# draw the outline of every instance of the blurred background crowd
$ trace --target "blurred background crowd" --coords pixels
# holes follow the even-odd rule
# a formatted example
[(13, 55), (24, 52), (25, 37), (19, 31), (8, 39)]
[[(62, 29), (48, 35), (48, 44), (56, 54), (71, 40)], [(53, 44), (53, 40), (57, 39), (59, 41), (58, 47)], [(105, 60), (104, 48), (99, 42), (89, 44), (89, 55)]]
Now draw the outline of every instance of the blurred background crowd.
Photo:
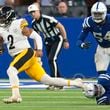
[(13, 7), (17, 12), (19, 16), (24, 16), (22, 15), (27, 13), (27, 9), (28, 5), (32, 4), (33, 2), (37, 2), (41, 5), (41, 9), (43, 13), (44, 14), (45, 14), (56, 17), (83, 17), (90, 16), (90, 11), (91, 7), (94, 3), (98, 1), (102, 1), (105, 2), (106, 6), (107, 4), (108, 12), (110, 12), (110, 0), (0, 0), (0, 6), (7, 5), (9, 5)]

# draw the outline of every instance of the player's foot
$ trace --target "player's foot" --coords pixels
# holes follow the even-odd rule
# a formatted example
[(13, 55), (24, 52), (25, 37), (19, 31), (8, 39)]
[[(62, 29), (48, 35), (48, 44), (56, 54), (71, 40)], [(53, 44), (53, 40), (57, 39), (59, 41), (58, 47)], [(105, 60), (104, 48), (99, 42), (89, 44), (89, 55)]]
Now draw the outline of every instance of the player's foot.
[(82, 79), (80, 78), (78, 78), (74, 80), (74, 86), (78, 87), (83, 88), (83, 86), (84, 84)]
[(54, 86), (54, 90), (63, 90), (63, 86)]
[(47, 90), (53, 90), (51, 91), (56, 90), (63, 90), (63, 86), (55, 86), (49, 85), (47, 88)]
[(50, 90), (54, 90), (54, 86), (50, 85), (45, 89)]
[(4, 97), (3, 102), (8, 104), (13, 103), (18, 103), (22, 102), (22, 98), (20, 97), (8, 97), (10, 98), (5, 98)]

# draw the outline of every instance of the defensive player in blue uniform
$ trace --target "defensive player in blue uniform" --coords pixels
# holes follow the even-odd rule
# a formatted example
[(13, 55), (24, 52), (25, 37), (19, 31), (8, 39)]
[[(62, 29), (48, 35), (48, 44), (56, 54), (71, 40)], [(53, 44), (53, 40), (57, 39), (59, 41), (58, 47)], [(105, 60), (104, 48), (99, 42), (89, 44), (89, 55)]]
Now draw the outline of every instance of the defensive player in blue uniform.
[(110, 15), (107, 14), (107, 9), (104, 3), (102, 2), (96, 2), (93, 6), (91, 10), (91, 14), (92, 16), (85, 18), (84, 22), (83, 23), (83, 30), (82, 30), (80, 35), (79, 36), (77, 43), (78, 46), (82, 48), (86, 48), (86, 49), (90, 47), (90, 43), (85, 41), (86, 37), (87, 37), (89, 32), (91, 32), (98, 43), (98, 44), (95, 56), (95, 60), (97, 72), (100, 74), (104, 74), (107, 73), (107, 69), (110, 62)]
[(110, 105), (110, 74), (100, 74), (98, 78), (98, 82), (94, 84), (92, 83), (90, 83), (84, 84), (84, 95), (89, 98), (96, 98), (96, 101), (98, 105)]
[[(94, 85), (93, 87), (95, 92), (96, 92), (98, 91), (98, 86), (100, 88), (99, 84), (100, 85), (101, 83), (101, 88), (104, 88), (105, 90), (104, 94), (98, 95), (97, 96), (96, 101), (97, 99), (97, 104), (110, 104), (110, 74), (107, 73), (107, 71), (110, 61), (110, 15), (108, 14), (107, 13), (107, 9), (104, 3), (102, 2), (97, 2), (92, 6), (91, 11), (91, 16), (86, 18), (85, 19), (83, 23), (83, 28), (79, 36), (77, 43), (77, 45), (83, 49), (85, 48), (86, 49), (90, 47), (90, 43), (85, 40), (88, 35), (89, 32), (91, 32), (96, 40), (98, 44), (97, 49), (95, 55), (95, 59), (96, 69), (99, 75), (98, 80), (98, 84), (96, 84), (97, 86)], [(100, 91), (102, 91), (102, 89), (99, 90)], [(86, 87), (89, 88), (89, 86)], [(95, 94), (92, 95), (96, 95), (96, 93)], [(92, 87), (91, 85), (90, 87)], [(91, 95), (90, 93), (89, 95)]]
[[(100, 96), (96, 97), (97, 104), (99, 104), (103, 105), (101, 104), (106, 105), (110, 105), (110, 74), (106, 73), (108, 74), (100, 74), (98, 78), (98, 84), (102, 85), (105, 90), (104, 94), (103, 94)], [(102, 88), (101, 91), (102, 93)]]

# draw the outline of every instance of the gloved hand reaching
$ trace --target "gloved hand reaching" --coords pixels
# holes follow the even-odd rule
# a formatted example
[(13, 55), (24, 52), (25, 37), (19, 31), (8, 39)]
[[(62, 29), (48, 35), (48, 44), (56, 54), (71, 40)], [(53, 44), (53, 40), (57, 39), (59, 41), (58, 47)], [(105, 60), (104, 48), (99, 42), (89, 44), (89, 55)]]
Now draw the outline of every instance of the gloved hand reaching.
[(79, 46), (83, 49), (87, 49), (90, 48), (91, 42), (84, 42)]

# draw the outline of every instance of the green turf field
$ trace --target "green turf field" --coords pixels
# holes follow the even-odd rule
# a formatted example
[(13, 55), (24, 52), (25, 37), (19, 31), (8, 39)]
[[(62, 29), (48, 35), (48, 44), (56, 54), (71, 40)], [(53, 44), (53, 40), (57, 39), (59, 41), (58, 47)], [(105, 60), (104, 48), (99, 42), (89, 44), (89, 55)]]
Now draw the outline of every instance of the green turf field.
[(1, 89), (0, 92), (0, 110), (105, 110), (110, 110), (110, 106), (102, 106), (96, 105), (95, 100), (91, 100), (84, 97), (81, 90), (79, 89), (68, 89), (61, 91), (52, 91), (46, 90), (30, 89), (21, 89), (21, 93), (23, 98), (23, 102), (21, 103), (15, 104), (17, 103), (9, 104), (4, 104), (2, 101), (3, 98), (11, 95), (11, 91), (8, 89)]

